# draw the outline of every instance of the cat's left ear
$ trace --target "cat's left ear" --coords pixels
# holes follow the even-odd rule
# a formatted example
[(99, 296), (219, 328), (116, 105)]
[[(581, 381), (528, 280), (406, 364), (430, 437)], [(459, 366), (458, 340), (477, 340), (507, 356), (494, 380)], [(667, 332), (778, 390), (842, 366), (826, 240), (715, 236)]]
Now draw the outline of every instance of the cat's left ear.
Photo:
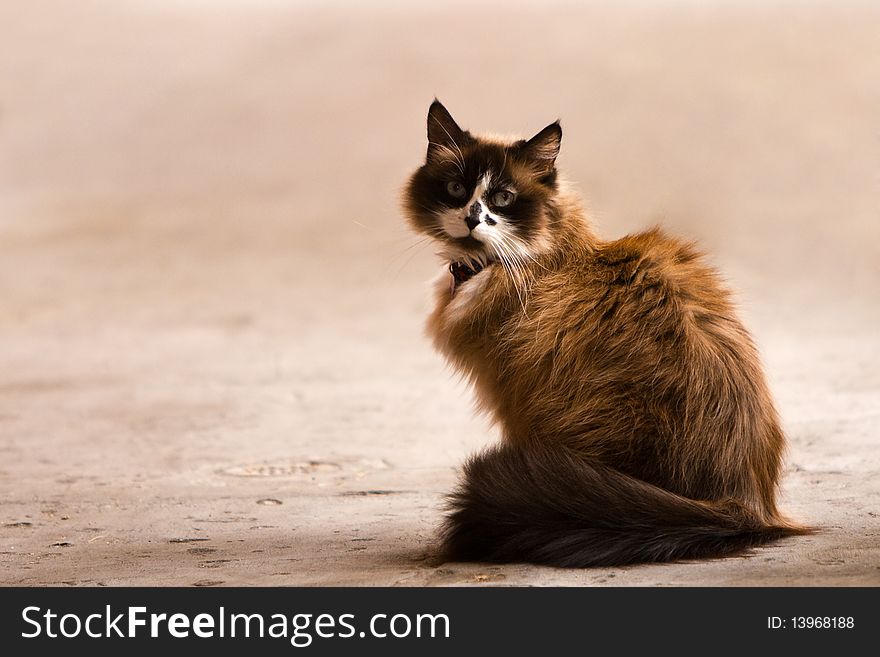
[(536, 135), (521, 145), (522, 152), (536, 167), (541, 173), (550, 173), (554, 168), (556, 159), (559, 153), (561, 145), (562, 129), (558, 120), (543, 129)]
[(452, 151), (460, 155), (461, 146), (466, 142), (468, 136), (466, 132), (461, 129), (448, 111), (439, 100), (435, 99), (429, 109), (427, 120), (428, 149), (427, 160), (442, 158), (444, 152)]

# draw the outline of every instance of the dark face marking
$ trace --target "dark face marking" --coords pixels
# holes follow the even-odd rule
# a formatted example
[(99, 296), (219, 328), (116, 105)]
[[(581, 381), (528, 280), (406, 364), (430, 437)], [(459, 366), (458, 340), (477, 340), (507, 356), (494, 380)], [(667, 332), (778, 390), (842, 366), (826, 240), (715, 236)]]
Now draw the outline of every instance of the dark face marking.
[[(404, 200), (411, 222), (417, 230), (454, 245), (467, 252), (482, 251), (486, 246), (465, 231), (475, 229), (474, 191), (484, 180), (490, 181), (478, 199), (485, 208), (499, 217), (500, 222), (483, 214), (485, 224), (493, 229), (507, 231), (526, 245), (546, 226), (547, 218), (546, 207), (557, 191), (555, 161), (561, 138), (561, 129), (557, 123), (551, 124), (531, 139), (505, 144), (479, 138), (460, 128), (441, 104), (436, 100), (429, 111), (428, 122), (429, 145), (425, 163), (412, 176), (405, 191)], [(443, 225), (442, 215), (454, 223), (461, 220), (454, 237)]]

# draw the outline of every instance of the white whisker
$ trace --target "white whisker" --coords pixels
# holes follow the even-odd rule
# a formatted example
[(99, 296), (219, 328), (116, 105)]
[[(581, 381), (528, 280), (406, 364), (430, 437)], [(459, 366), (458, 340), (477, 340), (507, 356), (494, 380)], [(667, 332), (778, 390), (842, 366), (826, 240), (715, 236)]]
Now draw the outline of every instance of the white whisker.
[(495, 233), (492, 245), (494, 247), (499, 258), (499, 262), (508, 273), (510, 283), (513, 286), (524, 314), (526, 312), (525, 299), (527, 292), (526, 281), (518, 258), (509, 245), (506, 237), (499, 233)]

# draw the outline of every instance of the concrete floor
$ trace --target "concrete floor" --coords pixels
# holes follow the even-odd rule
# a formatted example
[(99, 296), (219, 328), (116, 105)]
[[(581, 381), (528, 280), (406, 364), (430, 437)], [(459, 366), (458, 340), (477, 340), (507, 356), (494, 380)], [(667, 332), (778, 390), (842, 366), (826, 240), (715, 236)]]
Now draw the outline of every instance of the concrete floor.
[[(0, 583), (7, 585), (483, 585), (880, 585), (880, 181), (880, 50), (880, 11), (865, 4), (812, 5), (625, 3), (614, 9), (447, 3), (445, 9), (312, 8), (275, 2), (14, 2), (0, 4)], [(497, 437), (472, 413), (468, 391), (445, 368), (420, 331), (435, 259), (403, 226), (397, 202), (398, 187), (423, 154), (424, 113), (437, 94), (467, 128), (532, 133), (560, 115), (566, 131), (560, 165), (588, 196), (602, 234), (613, 238), (659, 220), (669, 231), (699, 240), (741, 295), (744, 313), (761, 347), (790, 441), (783, 505), (791, 515), (822, 530), (742, 557), (710, 562), (591, 570), (433, 563), (429, 557), (443, 502), (464, 456)]]

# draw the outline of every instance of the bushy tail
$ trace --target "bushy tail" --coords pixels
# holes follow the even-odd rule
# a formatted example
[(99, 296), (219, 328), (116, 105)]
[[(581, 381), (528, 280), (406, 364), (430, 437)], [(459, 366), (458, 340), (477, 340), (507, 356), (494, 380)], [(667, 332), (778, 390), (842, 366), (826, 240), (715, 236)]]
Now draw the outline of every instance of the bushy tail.
[(685, 498), (597, 463), (590, 462), (565, 449), (524, 448), (501, 445), (471, 458), (465, 467), (464, 481), (451, 498), (451, 509), (443, 533), (445, 558), (458, 561), (527, 562), (566, 567), (610, 566), (644, 562), (658, 562), (726, 556), (775, 539), (809, 531), (785, 524), (767, 525), (736, 504), (708, 503)]

